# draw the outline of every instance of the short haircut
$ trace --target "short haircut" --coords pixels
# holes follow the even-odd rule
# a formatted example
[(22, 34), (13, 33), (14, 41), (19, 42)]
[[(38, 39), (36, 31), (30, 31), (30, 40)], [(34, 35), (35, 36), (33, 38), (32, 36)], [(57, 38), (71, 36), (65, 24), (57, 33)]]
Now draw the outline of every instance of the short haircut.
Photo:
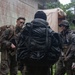
[(21, 19), (25, 20), (23, 21), (27, 20), (23, 17), (19, 17), (17, 20), (17, 21)]

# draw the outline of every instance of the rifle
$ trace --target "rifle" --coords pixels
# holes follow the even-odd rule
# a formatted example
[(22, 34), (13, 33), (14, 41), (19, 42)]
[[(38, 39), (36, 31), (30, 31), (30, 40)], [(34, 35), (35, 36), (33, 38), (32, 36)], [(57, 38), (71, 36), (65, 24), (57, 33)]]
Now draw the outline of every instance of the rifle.
[(65, 67), (65, 63), (64, 59), (67, 57), (71, 50), (72, 45), (71, 44), (67, 50), (66, 54), (64, 54), (60, 57), (62, 57), (61, 60), (62, 58), (63, 67)]
[(71, 50), (72, 44), (71, 44), (68, 49), (65, 55), (63, 56), (66, 58), (70, 52)]

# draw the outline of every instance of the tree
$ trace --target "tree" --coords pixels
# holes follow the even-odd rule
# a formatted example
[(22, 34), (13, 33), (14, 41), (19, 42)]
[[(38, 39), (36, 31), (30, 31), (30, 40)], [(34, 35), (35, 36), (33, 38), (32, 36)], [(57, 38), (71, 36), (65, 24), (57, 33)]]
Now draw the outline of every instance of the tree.
[(47, 4), (47, 8), (50, 8), (48, 9), (59, 7), (60, 2), (56, 2), (50, 3), (52, 2), (48, 3)]
[(72, 21), (75, 17), (75, 13), (74, 15), (72, 9), (75, 5), (75, 2), (70, 2), (72, 3), (66, 4), (64, 5), (59, 2), (54, 3), (56, 2), (52, 3), (48, 3), (47, 6), (48, 9), (54, 8), (58, 8), (58, 7), (62, 9), (67, 15), (66, 19), (67, 17), (67, 19), (70, 23), (72, 26)]
[(48, 3), (47, 4), (47, 8), (50, 8), (48, 9), (53, 8), (57, 8), (58, 7), (62, 9), (63, 11), (64, 9), (64, 13), (65, 12), (71, 8), (73, 8), (75, 6), (75, 2), (74, 2), (67, 4), (64, 5), (59, 2), (55, 2), (51, 3), (52, 2)]

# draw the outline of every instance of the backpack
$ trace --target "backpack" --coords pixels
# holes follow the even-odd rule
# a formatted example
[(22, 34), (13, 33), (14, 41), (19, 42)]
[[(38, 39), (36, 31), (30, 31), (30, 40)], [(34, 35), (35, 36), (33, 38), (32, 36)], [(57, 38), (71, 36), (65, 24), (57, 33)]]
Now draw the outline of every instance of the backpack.
[(54, 33), (48, 25), (48, 23), (41, 19), (42, 20), (38, 19), (36, 19), (31, 22), (32, 23), (27, 23), (20, 35), (18, 46), (17, 53), (18, 53), (17, 56), (18, 60), (20, 60), (25, 61), (23, 62), (27, 65), (39, 66), (37, 65), (41, 66), (39, 65), (44, 66), (50, 66), (54, 64), (58, 59), (60, 55), (60, 50), (58, 45), (58, 41), (54, 36), (54, 35), (58, 35)]
[[(10, 30), (9, 29), (11, 30), (11, 26), (13, 27), (15, 26), (10, 25), (3, 25), (5, 26), (1, 26), (0, 29), (0, 50), (1, 52), (1, 48), (2, 40), (5, 35), (4, 35), (6, 30)], [(10, 41), (13, 42), (15, 42), (11, 39)], [(12, 37), (14, 34), (14, 33), (10, 36)], [(9, 31), (10, 33), (12, 32), (10, 31)]]
[[(6, 25), (2, 26), (0, 28), (0, 40), (1, 38), (2, 33), (9, 27)], [(1, 40), (0, 42), (0, 53), (1, 51)]]
[(2, 33), (9, 27), (6, 25), (2, 26), (0, 28), (0, 35), (1, 37)]

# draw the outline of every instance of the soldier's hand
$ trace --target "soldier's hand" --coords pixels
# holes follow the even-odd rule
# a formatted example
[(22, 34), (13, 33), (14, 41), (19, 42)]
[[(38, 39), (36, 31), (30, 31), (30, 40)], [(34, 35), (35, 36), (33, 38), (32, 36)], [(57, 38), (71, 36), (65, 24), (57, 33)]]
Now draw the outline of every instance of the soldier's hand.
[(11, 48), (14, 49), (17, 47), (13, 44), (11, 44)]
[(74, 69), (75, 71), (75, 62), (73, 62), (72, 65), (72, 69)]

